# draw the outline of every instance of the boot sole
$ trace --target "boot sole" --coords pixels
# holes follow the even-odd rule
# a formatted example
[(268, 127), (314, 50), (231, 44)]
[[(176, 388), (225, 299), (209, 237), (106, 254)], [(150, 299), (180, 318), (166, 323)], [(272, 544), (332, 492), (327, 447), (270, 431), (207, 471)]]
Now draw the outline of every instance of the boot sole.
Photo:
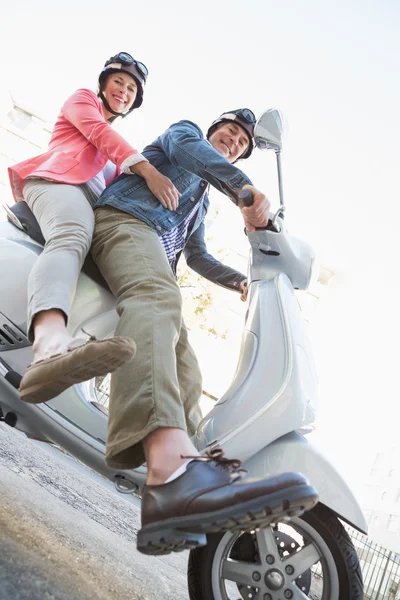
[(312, 486), (304, 484), (283, 490), (230, 507), (207, 513), (169, 519), (146, 525), (138, 532), (137, 541), (137, 548), (141, 553), (149, 555), (160, 555), (194, 548), (206, 544), (206, 534), (230, 531), (251, 531), (294, 516), (299, 516), (317, 504), (318, 500), (318, 494)]

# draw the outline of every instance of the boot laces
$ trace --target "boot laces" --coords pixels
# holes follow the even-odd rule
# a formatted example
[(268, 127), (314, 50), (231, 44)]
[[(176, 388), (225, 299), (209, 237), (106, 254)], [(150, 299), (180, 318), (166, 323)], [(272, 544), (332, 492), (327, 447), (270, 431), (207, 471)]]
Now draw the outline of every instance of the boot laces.
[(200, 460), (204, 462), (213, 462), (224, 470), (230, 470), (234, 473), (247, 473), (247, 470), (241, 468), (242, 462), (238, 459), (230, 459), (226, 458), (223, 449), (219, 447), (215, 447), (210, 450), (199, 456), (181, 456), (181, 458), (189, 459)]

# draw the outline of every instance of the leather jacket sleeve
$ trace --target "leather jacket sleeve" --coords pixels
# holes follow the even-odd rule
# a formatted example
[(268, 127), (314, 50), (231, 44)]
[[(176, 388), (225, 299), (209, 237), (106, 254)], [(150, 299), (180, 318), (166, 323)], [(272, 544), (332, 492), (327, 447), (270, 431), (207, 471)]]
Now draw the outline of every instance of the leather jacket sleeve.
[(205, 227), (203, 222), (190, 236), (186, 244), (184, 251), (184, 255), (188, 266), (200, 275), (214, 283), (221, 286), (241, 293), (240, 284), (243, 280), (246, 280), (246, 276), (230, 267), (225, 265), (208, 253), (205, 238)]

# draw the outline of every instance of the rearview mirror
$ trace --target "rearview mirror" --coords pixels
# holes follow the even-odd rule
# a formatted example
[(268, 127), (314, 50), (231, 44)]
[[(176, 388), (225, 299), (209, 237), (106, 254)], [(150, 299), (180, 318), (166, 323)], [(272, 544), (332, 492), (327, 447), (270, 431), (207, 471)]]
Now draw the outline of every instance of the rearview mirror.
[(280, 113), (277, 109), (270, 109), (262, 113), (255, 126), (254, 134), (255, 144), (258, 149), (265, 150), (272, 149), (279, 152), (282, 148), (282, 121)]

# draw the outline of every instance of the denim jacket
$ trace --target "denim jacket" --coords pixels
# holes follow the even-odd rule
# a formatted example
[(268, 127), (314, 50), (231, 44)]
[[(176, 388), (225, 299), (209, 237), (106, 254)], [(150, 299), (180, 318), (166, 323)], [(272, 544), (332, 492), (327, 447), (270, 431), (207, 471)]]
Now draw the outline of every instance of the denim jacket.
[(148, 188), (144, 179), (140, 176), (122, 174), (107, 187), (94, 205), (97, 208), (108, 205), (132, 215), (145, 222), (161, 236), (180, 224), (191, 211), (194, 205), (204, 196), (194, 224), (188, 237), (185, 253), (189, 266), (211, 281), (232, 289), (238, 289), (245, 276), (219, 262), (207, 253), (204, 238), (204, 221), (209, 204), (207, 184), (211, 185), (228, 196), (232, 201), (236, 203), (232, 193), (238, 191), (246, 184), (252, 183), (248, 177), (218, 152), (212, 146), (204, 137), (199, 127), (191, 121), (184, 120), (172, 125), (151, 144), (146, 147), (142, 153), (159, 171), (170, 179), (181, 194), (178, 207), (174, 212), (164, 208)]

